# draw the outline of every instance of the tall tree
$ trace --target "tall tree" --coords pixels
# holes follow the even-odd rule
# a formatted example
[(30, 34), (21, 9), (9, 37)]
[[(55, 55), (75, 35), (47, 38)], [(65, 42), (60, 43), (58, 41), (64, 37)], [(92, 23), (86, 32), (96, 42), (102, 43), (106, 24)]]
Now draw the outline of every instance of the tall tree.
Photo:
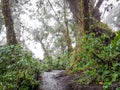
[(13, 20), (11, 15), (11, 11), (10, 7), (9, 0), (1, 0), (2, 6), (2, 12), (4, 17), (5, 27), (6, 25), (6, 30), (7, 36), (6, 34), (7, 38), (7, 44), (10, 45), (16, 45), (17, 43), (16, 37), (13, 24)]
[(96, 0), (95, 1), (93, 0), (73, 0), (75, 1), (71, 0), (67, 0), (70, 7), (71, 12), (72, 11), (74, 19), (75, 19), (76, 23), (77, 23), (78, 31), (76, 29), (76, 34), (77, 38), (76, 41), (77, 39), (76, 43), (76, 47), (80, 47), (81, 45), (82, 39), (81, 39), (83, 34), (85, 34), (83, 33), (90, 30), (91, 20), (92, 19), (94, 20), (95, 19), (99, 21), (100, 21), (100, 17), (101, 15), (99, 9), (104, 0), (99, 0), (96, 5), (95, 7), (95, 4)]
[(83, 13), (84, 9), (83, 4), (83, 0), (67, 0), (69, 4), (70, 8), (71, 12), (72, 11), (74, 19), (75, 19), (77, 26), (78, 30), (77, 28), (76, 35), (77, 35), (76, 42), (76, 48), (79, 48), (80, 51), (81, 48), (80, 47), (82, 44), (82, 37), (84, 33), (84, 11)]
[(64, 20), (66, 29), (65, 32), (65, 36), (63, 32), (63, 34), (65, 39), (66, 39), (66, 43), (68, 48), (68, 58), (70, 55), (72, 50), (72, 46), (71, 39), (69, 35), (69, 27), (66, 13), (66, 1), (64, 0)]
[(90, 21), (91, 13), (91, 9), (90, 0), (83, 0), (84, 12), (84, 27), (85, 31), (89, 31), (90, 27)]

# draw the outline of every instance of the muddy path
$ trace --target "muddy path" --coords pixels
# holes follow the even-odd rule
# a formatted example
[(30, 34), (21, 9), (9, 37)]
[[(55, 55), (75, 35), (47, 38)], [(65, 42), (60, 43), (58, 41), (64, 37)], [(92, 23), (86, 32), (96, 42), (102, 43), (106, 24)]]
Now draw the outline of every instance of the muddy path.
[(71, 75), (65, 75), (65, 71), (63, 70), (52, 70), (54, 71), (46, 72), (42, 73), (41, 76), (41, 81), (40, 90), (103, 90), (102, 87), (98, 86), (89, 86), (79, 85), (75, 80), (75, 76)]
[(68, 79), (71, 77), (63, 76), (61, 75), (63, 75), (65, 71), (63, 70), (54, 70), (50, 72), (46, 72), (42, 73), (41, 78), (42, 83), (41, 84), (41, 90), (73, 90), (71, 89), (70, 88), (68, 85), (69, 81)]

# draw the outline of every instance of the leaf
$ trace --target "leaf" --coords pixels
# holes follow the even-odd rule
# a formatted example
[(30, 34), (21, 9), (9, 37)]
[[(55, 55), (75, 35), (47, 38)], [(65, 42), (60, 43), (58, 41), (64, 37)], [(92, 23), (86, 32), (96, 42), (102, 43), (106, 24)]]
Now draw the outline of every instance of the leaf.
[(116, 90), (120, 90), (120, 87), (117, 87)]
[(118, 76), (118, 75), (119, 74), (115, 73), (113, 74), (112, 75), (112, 82), (115, 81), (116, 81), (116, 80)]

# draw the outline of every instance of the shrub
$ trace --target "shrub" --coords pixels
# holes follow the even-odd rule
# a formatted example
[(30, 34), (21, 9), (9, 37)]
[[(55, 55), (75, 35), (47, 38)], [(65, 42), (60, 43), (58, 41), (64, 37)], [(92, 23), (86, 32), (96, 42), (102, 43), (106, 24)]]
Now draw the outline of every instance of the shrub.
[(68, 58), (67, 54), (63, 53), (65, 54), (61, 54), (60, 56), (53, 60), (50, 58), (46, 58), (42, 63), (43, 72), (44, 71), (57, 70), (67, 69), (65, 68), (67, 67), (69, 60), (68, 62)]
[[(71, 70), (72, 73), (76, 73), (78, 75), (78, 79), (77, 79), (80, 84), (103, 84), (104, 89), (106, 89), (108, 90), (108, 87), (112, 85), (115, 82), (119, 81), (120, 77), (120, 32), (118, 32), (115, 38), (111, 42), (111, 43), (107, 45), (102, 41), (107, 37), (108, 39), (108, 36), (104, 34), (99, 37), (94, 37), (94, 34), (86, 35), (87, 36), (83, 37), (83, 41), (84, 45), (82, 47), (82, 52), (78, 53), (77, 53), (80, 58), (80, 60), (78, 60), (76, 64), (74, 64)], [(71, 62), (73, 63), (76, 61)], [(73, 55), (76, 56), (76, 54)]]
[(1, 89), (0, 90), (35, 90), (35, 89), (39, 84), (38, 80), (37, 82), (37, 78), (36, 76), (39, 72), (40, 68), (39, 66), (39, 62), (32, 57), (32, 54), (27, 52), (23, 51), (20, 45), (14, 46), (15, 45), (7, 46), (8, 45), (0, 47), (0, 88), (3, 88)]

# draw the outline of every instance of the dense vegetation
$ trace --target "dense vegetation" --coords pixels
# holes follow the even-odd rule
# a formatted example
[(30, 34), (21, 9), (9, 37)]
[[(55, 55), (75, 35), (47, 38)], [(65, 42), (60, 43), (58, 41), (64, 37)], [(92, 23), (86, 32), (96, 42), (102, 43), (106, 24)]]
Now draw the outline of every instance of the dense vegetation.
[[(94, 85), (103, 85), (103, 87), (105, 90), (109, 90), (114, 89), (119, 90), (120, 69), (120, 60), (119, 62), (120, 54), (120, 31), (116, 32), (116, 33), (108, 31), (112, 34), (105, 33), (101, 33), (101, 35), (100, 36), (96, 36), (96, 34), (94, 33), (84, 35), (83, 40), (82, 38), (82, 43), (84, 43), (82, 47), (82, 52), (78, 53), (77, 54), (74, 50), (71, 54), (70, 58), (68, 60), (67, 55), (60, 55), (62, 56), (57, 58), (59, 59), (52, 61), (48, 59), (45, 65), (46, 67), (46, 64), (49, 69), (66, 69), (68, 74), (74, 74), (78, 76), (76, 76), (76, 80), (79, 84)], [(114, 37), (113, 36), (111, 40), (111, 36), (113, 33)]]
[(18, 46), (11, 45), (11, 46), (6, 45), (1, 47), (0, 48), (0, 90), (35, 90), (39, 84), (39, 82), (37, 80), (40, 70), (39, 61), (34, 59), (32, 56), (32, 54), (27, 52), (23, 51), (20, 45), (16, 45)]
[[(95, 36), (95, 33), (92, 33), (88, 35), (84, 35), (82, 42), (85, 44), (82, 47), (82, 52), (80, 53), (75, 53), (75, 51), (72, 52), (70, 57), (69, 60), (66, 54), (64, 54), (60, 56), (55, 60), (48, 59), (48, 57), (45, 61), (41, 61), (41, 62), (37, 60), (32, 57), (32, 54), (22, 50), (21, 46), (20, 45), (14, 46), (15, 45), (8, 46), (8, 45), (0, 47), (0, 81), (0, 89), (3, 90), (3, 89), (8, 90), (18, 90), (34, 90), (38, 87), (39, 83), (38, 79), (40, 72), (45, 71), (49, 71), (55, 69), (67, 69), (67, 73), (71, 74), (75, 74), (77, 75), (76, 79), (78, 83), (83, 84), (98, 84), (103, 85), (104, 89), (109, 90), (107, 89), (112, 87), (115, 88), (119, 88), (120, 70), (120, 60), (119, 62), (120, 54), (120, 32), (116, 32), (116, 36), (112, 40), (108, 39), (110, 40), (109, 44), (107, 43), (106, 45), (106, 39), (111, 38), (107, 35), (105, 33), (98, 37)], [(115, 83), (116, 85), (113, 84)]]
[(83, 43), (84, 43), (82, 47), (82, 52), (80, 53), (75, 53), (75, 51), (74, 50), (72, 54), (71, 52), (71, 55), (69, 59), (68, 60), (67, 55), (60, 55), (62, 56), (57, 58), (59, 59), (52, 61), (48, 59), (47, 58), (45, 66), (47, 66), (47, 69), (67, 69), (67, 73), (69, 74), (73, 74), (77, 75), (76, 79), (78, 83), (83, 84), (92, 85), (90, 84), (99, 85), (103, 85), (103, 87), (105, 90), (109, 90), (113, 88), (119, 90), (120, 69), (120, 60), (119, 62), (120, 54), (120, 31), (118, 31), (117, 33), (116, 31), (116, 36), (112, 39), (110, 39), (110, 36), (106, 34), (102, 33), (101, 36), (97, 37), (96, 38), (95, 33), (92, 33), (83, 37)]
[[(78, 75), (77, 81), (81, 84), (98, 84), (103, 85), (103, 86), (105, 90), (109, 88), (109, 87), (111, 88), (109, 90), (113, 87), (114, 87), (114, 89), (120, 86), (119, 85), (118, 83), (120, 78), (120, 60), (119, 62), (120, 54), (120, 32), (118, 32), (117, 31), (116, 36), (107, 46), (106, 43), (103, 41), (107, 38), (109, 38), (110, 37), (104, 34), (103, 34), (99, 37), (97, 37), (96, 39), (95, 34), (85, 35), (83, 39), (84, 46), (83, 44), (82, 48), (82, 52), (81, 53), (73, 54), (74, 58), (78, 57), (80, 58), (75, 64), (75, 60), (74, 62), (73, 60), (72, 67), (70, 67), (69, 73), (73, 73)], [(115, 87), (114, 84), (114, 83), (116, 83)]]

